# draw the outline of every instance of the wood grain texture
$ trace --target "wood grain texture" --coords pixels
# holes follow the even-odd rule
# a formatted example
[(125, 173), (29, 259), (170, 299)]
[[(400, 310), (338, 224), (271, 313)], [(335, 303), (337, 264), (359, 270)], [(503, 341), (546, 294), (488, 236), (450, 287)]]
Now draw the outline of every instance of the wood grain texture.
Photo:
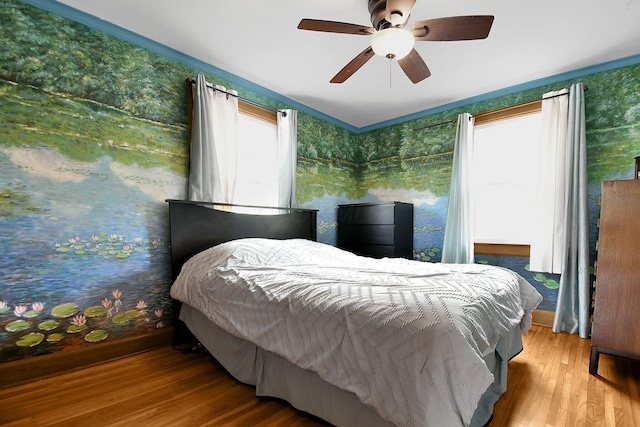
[[(328, 427), (327, 423), (296, 410), (279, 400), (255, 398), (255, 388), (236, 382), (214, 361), (204, 353), (182, 353), (169, 346), (79, 370), (0, 390), (0, 426), (69, 426), (80, 425), (103, 426), (158, 425), (175, 426), (299, 426)], [(496, 404), (490, 427), (537, 426), (640, 426), (640, 362), (607, 355), (601, 355), (599, 376), (588, 375), (590, 342), (573, 335), (552, 333), (548, 328), (534, 325), (524, 341), (525, 350), (510, 362), (507, 391)]]
[(640, 263), (640, 180), (621, 180), (602, 182), (602, 190), (596, 276), (595, 299), (592, 332), (592, 345), (603, 349), (634, 354), (640, 359), (640, 330), (637, 326), (640, 320), (638, 305), (640, 301), (640, 278), (638, 270)]
[(591, 340), (564, 333), (555, 334), (548, 328), (534, 325), (524, 341), (524, 351), (509, 363), (508, 390), (495, 405), (491, 427), (524, 426), (586, 426), (627, 427), (640, 426), (640, 361), (601, 355), (599, 376), (589, 375), (588, 370)]
[(89, 366), (95, 364), (141, 352), (170, 345), (174, 334), (173, 327), (170, 327), (139, 335), (112, 341), (107, 341), (76, 349), (70, 349), (54, 353), (31, 357), (15, 361), (0, 363), (0, 388), (12, 386), (31, 381), (35, 378), (41, 378)]

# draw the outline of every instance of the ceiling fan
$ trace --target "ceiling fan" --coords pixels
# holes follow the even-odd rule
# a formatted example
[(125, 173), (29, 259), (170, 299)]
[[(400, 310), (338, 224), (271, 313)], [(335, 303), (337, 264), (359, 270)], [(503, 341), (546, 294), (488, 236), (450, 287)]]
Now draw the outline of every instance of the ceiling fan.
[(414, 48), (415, 41), (451, 41), (485, 39), (488, 35), (495, 17), (488, 15), (464, 16), (456, 16), (430, 19), (414, 22), (409, 29), (404, 28), (417, 0), (368, 0), (368, 7), (371, 17), (372, 27), (340, 22), (310, 19), (302, 19), (297, 28), (304, 30), (371, 36), (371, 44), (351, 61), (331, 79), (330, 83), (343, 83), (375, 55), (378, 55), (397, 60), (400, 66), (410, 80), (415, 84), (430, 76), (431, 72), (419, 54)]

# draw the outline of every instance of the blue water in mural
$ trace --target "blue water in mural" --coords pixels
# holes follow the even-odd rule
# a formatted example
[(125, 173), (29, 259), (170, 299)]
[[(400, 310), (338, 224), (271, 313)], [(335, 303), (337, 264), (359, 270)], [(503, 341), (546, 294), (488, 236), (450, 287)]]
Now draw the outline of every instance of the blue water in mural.
[[(17, 336), (30, 332), (38, 332), (36, 326), (39, 322), (56, 319), (61, 322), (60, 331), (71, 321), (52, 316), (51, 310), (61, 304), (73, 303), (79, 307), (78, 315), (88, 307), (101, 305), (106, 297), (111, 305), (117, 300), (123, 305), (116, 311), (138, 309), (152, 314), (142, 328), (155, 328), (170, 323), (171, 302), (168, 291), (170, 286), (170, 258), (168, 246), (168, 210), (165, 203), (151, 198), (137, 187), (128, 184), (111, 170), (112, 158), (104, 157), (86, 169), (71, 171), (60, 180), (60, 174), (47, 175), (46, 171), (34, 171), (18, 165), (4, 153), (0, 151), (0, 188), (9, 189), (16, 194), (28, 196), (28, 205), (33, 208), (18, 209), (12, 214), (0, 216), (0, 300), (13, 310), (0, 312), (0, 347), (4, 354), (10, 346), (14, 352)], [(44, 303), (44, 309), (30, 322), (31, 327), (23, 331), (11, 332), (5, 329), (8, 323), (19, 317), (14, 313), (13, 308), (20, 305), (30, 308), (34, 303)], [(111, 330), (112, 334), (123, 335), (123, 331), (140, 332), (139, 320)], [(58, 344), (42, 343), (37, 350), (46, 352), (47, 347), (64, 345), (64, 340)], [(118, 299), (113, 293), (117, 290), (121, 294)], [(70, 162), (70, 167), (78, 163)]]

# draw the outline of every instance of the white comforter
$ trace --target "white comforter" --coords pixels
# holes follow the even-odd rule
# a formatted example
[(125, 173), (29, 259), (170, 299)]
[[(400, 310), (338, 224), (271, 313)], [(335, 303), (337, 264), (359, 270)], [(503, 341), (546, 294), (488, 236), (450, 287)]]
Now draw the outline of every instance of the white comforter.
[(483, 265), (434, 264), (400, 259), (374, 259), (357, 256), (328, 245), (302, 240), (243, 239), (222, 244), (198, 254), (186, 263), (171, 290), (172, 297), (191, 305), (228, 332), (283, 357), (301, 368), (312, 370), (327, 382), (356, 394), (362, 402), (374, 408), (381, 417), (401, 426), (455, 426), (468, 425), (482, 394), (493, 381), (493, 376), (482, 359), (511, 327), (521, 323), (526, 334), (527, 318), (543, 297), (527, 282), (511, 270)]

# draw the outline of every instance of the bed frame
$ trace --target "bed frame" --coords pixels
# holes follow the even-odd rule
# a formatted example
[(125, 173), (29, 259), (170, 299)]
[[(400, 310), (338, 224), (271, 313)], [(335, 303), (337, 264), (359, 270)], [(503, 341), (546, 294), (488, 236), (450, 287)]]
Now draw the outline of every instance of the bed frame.
[[(174, 306), (174, 329), (178, 340), (194, 336), (231, 375), (241, 382), (256, 386), (256, 395), (281, 398), (298, 409), (310, 413), (338, 426), (363, 427), (392, 427), (391, 423), (382, 419), (373, 409), (361, 403), (355, 394), (340, 389), (326, 382), (313, 372), (299, 368), (279, 356), (229, 334), (211, 322), (200, 312), (186, 304), (182, 305), (177, 302)], [(214, 245), (238, 238), (259, 237), (282, 239), (299, 238), (317, 241), (317, 210), (268, 208), (175, 200), (166, 200), (169, 204), (172, 276), (175, 281), (183, 264), (192, 256)], [(492, 416), (494, 403), (506, 389), (507, 361), (523, 349), (519, 327), (514, 329), (499, 342), (495, 352), (486, 357), (485, 361), (496, 378), (479, 403), (471, 425), (477, 427), (487, 424)]]
[[(317, 241), (317, 210), (293, 208), (282, 208), (167, 199), (169, 206), (170, 237), (172, 282), (176, 279), (184, 263), (194, 255), (208, 248), (234, 239), (256, 237), (283, 239), (300, 238)], [(174, 346), (180, 346), (196, 340), (179, 318), (182, 303), (174, 300), (173, 304)]]
[(189, 201), (168, 199), (170, 227), (172, 281), (176, 278), (183, 264), (192, 256), (208, 248), (234, 239), (256, 237), (283, 239), (300, 238), (317, 241), (317, 210), (292, 208), (281, 208)]

